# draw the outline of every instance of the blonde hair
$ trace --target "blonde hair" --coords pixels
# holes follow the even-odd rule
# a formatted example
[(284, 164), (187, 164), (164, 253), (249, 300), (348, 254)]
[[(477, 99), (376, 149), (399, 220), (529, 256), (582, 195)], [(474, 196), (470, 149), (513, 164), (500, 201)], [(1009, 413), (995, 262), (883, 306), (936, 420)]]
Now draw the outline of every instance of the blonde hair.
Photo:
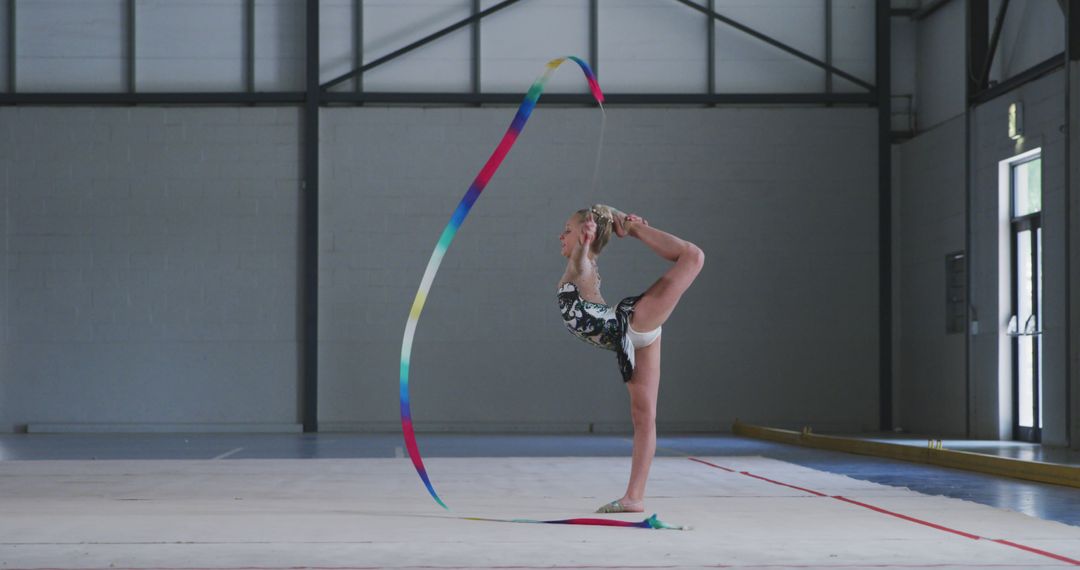
[(601, 204), (595, 204), (589, 208), (578, 210), (576, 213), (580, 221), (584, 222), (591, 213), (597, 227), (596, 235), (591, 246), (591, 250), (593, 254), (598, 255), (608, 242), (613, 231), (614, 221), (614, 214), (613, 209), (609, 206)]

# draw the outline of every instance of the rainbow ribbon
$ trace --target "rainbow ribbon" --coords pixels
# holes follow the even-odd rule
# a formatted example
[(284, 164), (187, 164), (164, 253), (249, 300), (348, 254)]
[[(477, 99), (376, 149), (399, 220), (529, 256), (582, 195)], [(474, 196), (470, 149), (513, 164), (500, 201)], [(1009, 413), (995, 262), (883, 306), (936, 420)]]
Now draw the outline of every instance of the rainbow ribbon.
[(668, 524), (658, 519), (656, 513), (648, 518), (638, 522), (595, 518), (577, 518), (558, 520), (549, 520), (545, 521), (529, 519), (499, 519), (475, 517), (461, 517), (466, 520), (496, 522), (547, 524), (565, 524), (574, 525), (607, 526), (653, 529), (691, 530), (691, 526)]
[(533, 110), (547, 82), (555, 70), (568, 59), (578, 64), (586, 76), (593, 97), (602, 106), (604, 97), (594, 74), (587, 64), (578, 57), (569, 56), (551, 60), (540, 77), (532, 84), (505, 134), (496, 148), (470, 186), (453, 213), (449, 222), (443, 231), (430, 258), (420, 284), (407, 321), (402, 344), (400, 372), (400, 401), (402, 430), (407, 450), (417, 472), (433, 499), (445, 509), (449, 509), (433, 488), (419, 452), (413, 427), (409, 400), (408, 383), (409, 367), (412, 345), (417, 324), (438, 269), (449, 246), (470, 210), (516, 141)]

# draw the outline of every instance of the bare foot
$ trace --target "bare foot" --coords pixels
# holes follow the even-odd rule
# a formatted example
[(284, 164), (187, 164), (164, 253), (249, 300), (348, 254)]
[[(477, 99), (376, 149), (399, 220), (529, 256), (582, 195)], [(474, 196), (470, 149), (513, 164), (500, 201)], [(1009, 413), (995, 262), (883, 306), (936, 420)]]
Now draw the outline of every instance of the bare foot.
[(624, 237), (626, 234), (625, 222), (626, 214), (613, 207), (604, 205), (611, 211), (612, 217), (612, 232), (618, 237)]
[(624, 497), (604, 505), (597, 509), (596, 513), (612, 513), (635, 512), (644, 512), (643, 500), (632, 500)]
[(620, 212), (616, 212), (615, 218), (613, 226), (613, 230), (617, 237), (621, 238), (628, 235), (628, 216)]
[(627, 214), (612, 208), (613, 213), (615, 218), (613, 226), (613, 230), (617, 237), (624, 237), (628, 235), (632, 224), (641, 219), (633, 214)]
[(650, 225), (646, 220), (635, 214), (626, 214), (621, 218), (620, 223), (615, 229), (616, 233), (619, 237), (623, 237), (630, 235), (635, 226), (641, 225), (646, 226)]

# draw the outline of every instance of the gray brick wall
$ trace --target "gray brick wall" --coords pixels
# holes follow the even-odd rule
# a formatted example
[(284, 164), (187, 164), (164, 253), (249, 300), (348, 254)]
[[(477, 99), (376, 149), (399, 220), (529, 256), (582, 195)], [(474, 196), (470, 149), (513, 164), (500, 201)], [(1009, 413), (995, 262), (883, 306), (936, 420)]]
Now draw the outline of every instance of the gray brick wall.
[(965, 248), (964, 137), (964, 119), (961, 115), (899, 146), (900, 160), (895, 166), (901, 182), (893, 190), (899, 194), (901, 222), (894, 233), (901, 251), (899, 269), (900, 287), (894, 292), (899, 298), (900, 346), (896, 357), (900, 365), (900, 374), (895, 378), (897, 415), (895, 424), (909, 431), (944, 436), (963, 436), (966, 429), (964, 359), (965, 334), (946, 334), (945, 276), (945, 255)]
[[(0, 121), (0, 226), (2, 230), (3, 240), (0, 249), (0, 417), (7, 417), (7, 411), (10, 407), (7, 386), (8, 375), (2, 366), (9, 361), (8, 345), (10, 340), (9, 297), (10, 282), (9, 269), (9, 237), (7, 229), (9, 224), (9, 200), (11, 188), (10, 177), (12, 158), (14, 151), (14, 133), (8, 121)], [(0, 421), (0, 432), (6, 431), (10, 428)]]
[[(420, 326), (412, 359), (414, 412), (420, 429), (603, 431), (628, 429), (627, 398), (611, 354), (587, 347), (564, 332), (552, 296), (565, 262), (557, 253), (557, 234), (570, 211), (590, 202), (605, 201), (646, 216), (652, 223), (702, 245), (709, 256), (705, 270), (665, 328), (660, 426), (677, 429), (724, 429), (737, 416), (749, 421), (853, 429), (876, 426), (877, 311), (875, 114), (865, 109), (609, 109), (598, 188), (590, 189), (599, 123), (596, 110), (541, 107), (459, 234), (443, 266)], [(286, 429), (298, 420), (298, 115), (296, 109), (104, 109), (0, 109), (0, 127), (12, 133), (0, 161), (6, 175), (9, 357), (5, 363), (0, 426), (89, 423), (201, 428)], [(459, 109), (348, 108), (323, 110), (320, 297), (320, 417), (323, 429), (396, 429), (398, 358), (405, 317), (430, 252), (451, 211), (509, 123), (511, 108)], [(616, 241), (601, 258), (608, 300), (640, 293), (668, 267), (639, 243)]]
[[(973, 116), (972, 249), (967, 256), (973, 284), (969, 294), (980, 327), (971, 344), (971, 415), (973, 436), (985, 438), (1012, 438), (1012, 372), (1001, 372), (1011, 361), (1011, 343), (1004, 335), (1009, 291), (1001, 287), (1002, 276), (999, 212), (999, 162), (1035, 148), (1042, 148), (1043, 180), (1044, 347), (1043, 362), (1044, 443), (1062, 445), (1067, 441), (1066, 350), (1063, 331), (1069, 322), (1065, 313), (1064, 236), (1064, 191), (1063, 76), (1058, 71), (977, 108)], [(901, 146), (902, 218), (898, 236), (903, 250), (901, 300), (902, 344), (899, 357), (902, 373), (898, 381), (899, 422), (909, 430), (943, 436), (962, 435), (965, 427), (964, 343), (959, 335), (944, 335), (944, 253), (964, 248), (964, 129), (962, 115)], [(1018, 142), (1007, 137), (1007, 106), (1016, 100), (1024, 103), (1025, 137)]]
[(1071, 374), (1071, 413), (1070, 440), (1072, 449), (1080, 449), (1080, 396), (1080, 354), (1080, 62), (1069, 62), (1069, 105), (1070, 113), (1067, 131), (1069, 138), (1069, 153), (1066, 159), (1070, 171), (1069, 182), (1069, 219), (1070, 289), (1070, 314), (1069, 318), (1071, 354), (1070, 360)]
[(71, 423), (217, 423), (294, 425), (297, 421), (297, 335), (298, 111), (294, 109), (68, 108), (0, 108), (1, 134), (20, 143), (0, 151), (8, 213), (5, 231), (9, 259), (7, 328), (10, 353), (5, 365), (3, 429), (26, 424)]
[[(1011, 380), (1001, 377), (1000, 368), (1011, 359), (1009, 344), (1003, 335), (1007, 322), (1005, 302), (1010, 292), (999, 287), (1000, 274), (1003, 269), (999, 261), (998, 162), (1035, 148), (1042, 148), (1044, 303), (1043, 343), (1044, 421), (1043, 443), (1063, 445), (1067, 438), (1065, 371), (1067, 360), (1063, 331), (1068, 322), (1065, 315), (1064, 182), (1064, 99), (1063, 72), (1057, 71), (977, 108), (974, 120), (973, 208), (972, 212), (973, 254), (971, 259), (974, 282), (972, 296), (980, 321), (980, 332), (972, 341), (972, 408), (974, 436), (1011, 438), (1012, 410)], [(1024, 104), (1025, 137), (1018, 142), (1007, 138), (1007, 106), (1015, 100)], [(962, 154), (956, 154), (956, 160), (962, 160)]]
[[(420, 322), (412, 359), (412, 407), (420, 429), (610, 430), (628, 428), (627, 397), (611, 354), (586, 346), (564, 331), (554, 303), (554, 288), (566, 262), (558, 255), (557, 235), (570, 211), (597, 200), (643, 214), (654, 225), (698, 243), (708, 253), (705, 269), (665, 327), (659, 422), (663, 428), (725, 429), (736, 416), (751, 421), (855, 429), (876, 427), (877, 358), (876, 119), (872, 110), (808, 109), (609, 109), (598, 189), (590, 189), (599, 123), (596, 110), (540, 108), (452, 244)], [(468, 109), (349, 108), (323, 112), (320, 352), (320, 418), (325, 427), (340, 429), (396, 429), (399, 349), (406, 316), (431, 250), (455, 206), (514, 115), (510, 108)], [(608, 301), (642, 292), (668, 266), (639, 243), (615, 241), (600, 259)]]

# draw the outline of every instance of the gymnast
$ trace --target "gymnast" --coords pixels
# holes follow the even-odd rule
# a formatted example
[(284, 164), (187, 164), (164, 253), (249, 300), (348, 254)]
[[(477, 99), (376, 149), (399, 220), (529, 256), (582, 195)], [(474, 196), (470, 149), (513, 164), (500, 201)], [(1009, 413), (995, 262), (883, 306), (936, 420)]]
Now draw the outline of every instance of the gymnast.
[[(560, 236), (561, 254), (569, 260), (558, 287), (557, 299), (565, 324), (572, 334), (594, 346), (615, 351), (621, 374), (630, 396), (631, 416), (634, 432), (630, 478), (624, 496), (600, 507), (597, 513), (643, 512), (645, 487), (656, 446), (655, 416), (660, 375), (661, 327), (703, 267), (704, 253), (696, 245), (650, 226), (643, 218), (600, 204), (571, 214)], [(614, 306), (606, 304), (601, 295), (597, 258), (613, 233), (620, 238), (630, 236), (639, 239), (660, 256), (674, 263), (658, 280), (639, 296), (625, 298)]]

